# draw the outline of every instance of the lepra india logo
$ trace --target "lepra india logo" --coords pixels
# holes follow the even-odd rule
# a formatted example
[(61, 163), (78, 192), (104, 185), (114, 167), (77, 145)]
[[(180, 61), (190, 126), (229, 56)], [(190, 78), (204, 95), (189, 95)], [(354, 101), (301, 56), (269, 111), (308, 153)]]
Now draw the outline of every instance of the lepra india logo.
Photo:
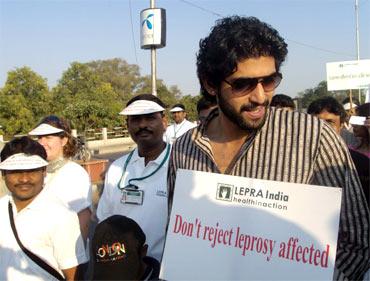
[(150, 14), (143, 20), (142, 25), (143, 27), (145, 23), (147, 27), (150, 31), (153, 27), (153, 25), (151, 21), (149, 20), (152, 19), (154, 16), (154, 14)]
[(228, 201), (232, 201), (234, 186), (229, 184), (219, 183), (218, 183), (217, 187), (216, 198), (217, 200)]

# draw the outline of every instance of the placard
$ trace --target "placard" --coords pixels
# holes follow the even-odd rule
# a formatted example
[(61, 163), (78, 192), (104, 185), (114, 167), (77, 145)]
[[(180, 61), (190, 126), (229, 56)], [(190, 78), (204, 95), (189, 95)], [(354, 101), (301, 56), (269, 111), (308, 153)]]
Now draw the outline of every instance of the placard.
[(173, 204), (162, 263), (160, 277), (166, 280), (314, 280), (332, 280), (335, 261), (341, 199), (341, 188), (335, 188), (261, 180), (179, 169), (177, 175)]

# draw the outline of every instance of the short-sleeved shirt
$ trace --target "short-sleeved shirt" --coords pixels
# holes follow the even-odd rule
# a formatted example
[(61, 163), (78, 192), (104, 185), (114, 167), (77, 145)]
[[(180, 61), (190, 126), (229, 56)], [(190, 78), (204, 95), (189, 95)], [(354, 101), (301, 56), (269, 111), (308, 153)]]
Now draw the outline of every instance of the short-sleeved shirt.
[[(148, 251), (147, 255), (155, 258), (160, 261), (163, 253), (167, 219), (168, 215), (167, 200), (168, 200), (167, 191), (167, 174), (169, 153), (171, 148), (168, 143), (166, 148), (155, 160), (151, 161), (145, 166), (144, 157), (140, 157), (136, 148), (133, 152), (130, 161), (127, 161), (129, 155), (125, 155), (112, 163), (106, 175), (104, 190), (99, 202), (97, 212), (97, 216), (100, 222), (111, 215), (124, 215), (136, 221), (140, 226), (146, 235), (146, 242), (148, 245)], [(130, 179), (144, 177), (152, 173), (160, 166), (163, 161), (165, 161), (160, 169), (153, 175), (145, 179), (131, 182), (144, 192), (143, 205), (138, 205), (126, 203), (122, 200), (123, 193), (121, 189), (127, 185)]]
[[(250, 135), (231, 164), (226, 170), (225, 174), (259, 179), (337, 187), (342, 188), (342, 201), (336, 261), (336, 266), (341, 274), (352, 280), (361, 276), (369, 265), (370, 250), (369, 245), (369, 212), (354, 165), (345, 143), (328, 124), (310, 115), (293, 111), (270, 108), (264, 126)], [(169, 202), (171, 206), (174, 191), (177, 169), (184, 169), (216, 173), (220, 173), (214, 158), (210, 141), (206, 134), (206, 129), (211, 120), (218, 115), (218, 109), (214, 109), (203, 124), (182, 136), (174, 144), (169, 165)]]
[(175, 123), (167, 127), (164, 137), (165, 141), (172, 144), (175, 140), (181, 136), (189, 130), (197, 126), (197, 125), (185, 119), (179, 124)]
[(64, 204), (77, 213), (83, 210), (83, 209), (91, 207), (92, 203), (92, 193), (90, 177), (89, 176), (85, 169), (78, 164), (72, 161), (68, 160), (63, 166), (52, 173), (48, 173), (45, 182), (45, 190), (53, 194), (63, 202)]
[(68, 209), (62, 202), (46, 193), (42, 192), (27, 206), (18, 213), (11, 196), (7, 195), (0, 199), (0, 276), (0, 280), (20, 280), (25, 281), (32, 280), (55, 280), (54, 277), (41, 268), (25, 255), (15, 240), (10, 224), (8, 209), (8, 203), (11, 202), (13, 210), (15, 224), (18, 234), (20, 240), (25, 247), (48, 263), (51, 266), (62, 274), (62, 270), (74, 267), (88, 261), (81, 233), (77, 214)]

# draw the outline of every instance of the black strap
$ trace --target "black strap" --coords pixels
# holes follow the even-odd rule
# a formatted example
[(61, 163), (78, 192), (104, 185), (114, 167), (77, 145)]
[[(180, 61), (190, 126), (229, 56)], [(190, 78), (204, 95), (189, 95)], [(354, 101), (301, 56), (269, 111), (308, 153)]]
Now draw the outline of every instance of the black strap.
[(26, 248), (24, 246), (21, 242), (18, 236), (14, 221), (12, 207), (11, 203), (9, 202), (8, 206), (9, 216), (11, 227), (16, 240), (18, 244), (24, 253), (34, 262), (39, 266), (57, 279), (60, 280), (66, 280), (61, 274), (52, 267), (49, 265), (39, 257), (30, 251)]

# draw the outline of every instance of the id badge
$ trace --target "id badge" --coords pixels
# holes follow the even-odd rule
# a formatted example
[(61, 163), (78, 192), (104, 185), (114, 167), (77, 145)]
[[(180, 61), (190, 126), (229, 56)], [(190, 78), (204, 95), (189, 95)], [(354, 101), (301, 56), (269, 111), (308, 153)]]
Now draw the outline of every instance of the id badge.
[(129, 189), (124, 189), (123, 188), (122, 193), (121, 203), (132, 204), (141, 205), (143, 204), (144, 192), (143, 190)]

